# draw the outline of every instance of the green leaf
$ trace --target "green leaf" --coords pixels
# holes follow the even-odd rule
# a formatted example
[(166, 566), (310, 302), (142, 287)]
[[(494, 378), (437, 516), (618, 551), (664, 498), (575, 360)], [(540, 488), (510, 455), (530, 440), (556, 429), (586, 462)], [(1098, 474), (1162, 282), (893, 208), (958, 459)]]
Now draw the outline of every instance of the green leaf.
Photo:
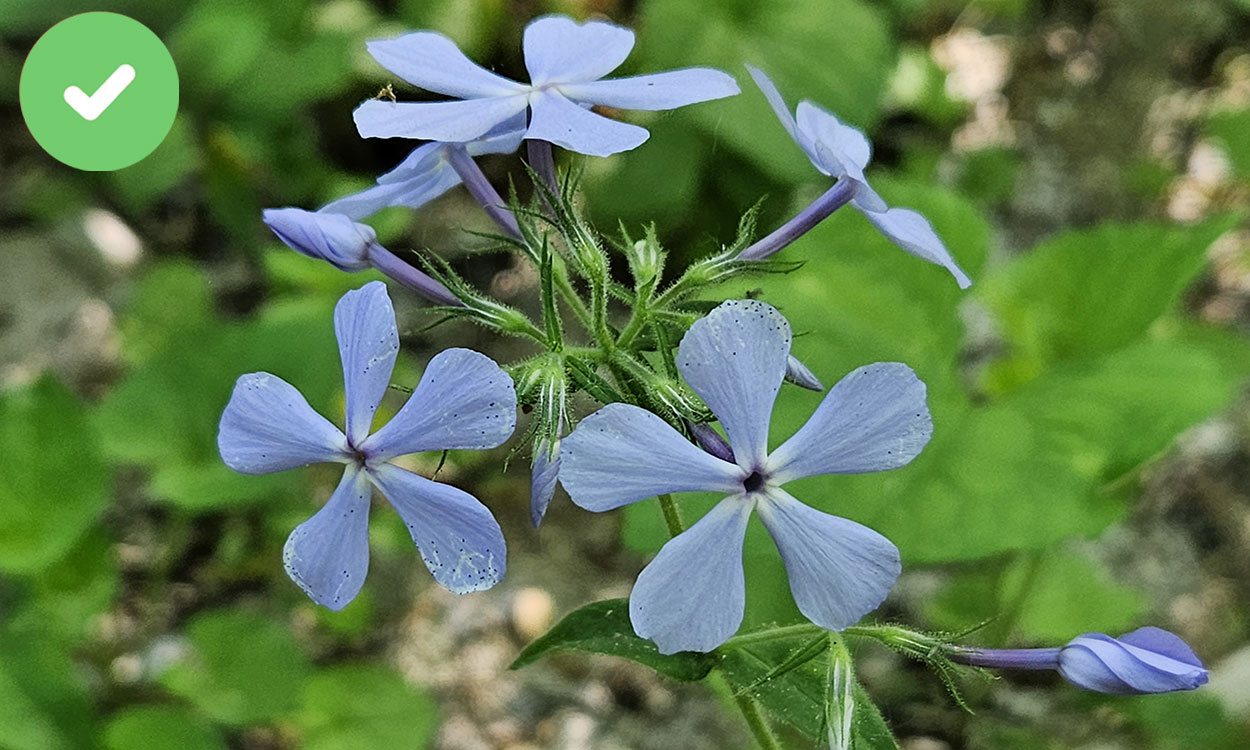
[(1212, 116), (1206, 124), (1206, 130), (1223, 146), (1235, 173), (1244, 180), (1250, 180), (1250, 109), (1219, 112)]
[(222, 610), (198, 615), (186, 628), (191, 651), (187, 658), (171, 667), (160, 679), (169, 690), (194, 704), (210, 717), (227, 724), (243, 725), (271, 720), (290, 714), (300, 706), (302, 691), (312, 668), (289, 630), (281, 624), (258, 615), (243, 612)]
[(863, 687), (857, 684), (855, 690), (855, 705), (852, 728), (853, 732), (852, 750), (898, 750), (899, 747), (893, 733), (886, 722), (880, 710)]
[[(881, 10), (860, 0), (731, 0), (711, 4), (694, 0), (649, 0), (641, 8), (638, 32), (640, 70), (658, 70), (696, 65), (719, 67), (739, 79), (744, 95), (695, 106), (673, 116), (696, 121), (704, 131), (753, 162), (758, 168), (788, 183), (816, 179), (818, 175), (789, 136), (743, 69), (743, 61), (762, 67), (774, 80), (792, 109), (800, 99), (808, 98), (859, 128), (874, 125), (897, 53)], [(836, 19), (836, 23), (823, 23), (817, 19)]]
[(1011, 355), (991, 368), (986, 384), (992, 392), (1003, 393), (1041, 374), (1048, 366), (1067, 359), (1096, 356), (1128, 344), (1143, 335), (1152, 323), (1173, 310), (1181, 293), (1205, 265), (1207, 247), (1233, 223), (1224, 217), (1191, 227), (1149, 224), (1105, 224), (1091, 229), (1068, 231), (1048, 240), (973, 288), (995, 315), (1011, 348)]
[(177, 748), (181, 750), (225, 750), (226, 744), (210, 723), (193, 711), (183, 707), (171, 706), (139, 706), (127, 708), (112, 719), (105, 729), (103, 738), (105, 750), (162, 750), (166, 748)]
[(60, 750), (64, 748), (92, 747), (96, 727), (84, 672), (71, 653), (58, 639), (50, 638), (40, 622), (25, 618), (21, 623), (11, 620), (0, 625), (0, 746), (8, 750)]
[(99, 526), (86, 533), (78, 544), (53, 564), (41, 569), (38, 574), (23, 582), (25, 596), (12, 613), (11, 622), (41, 633), (47, 638), (69, 644), (78, 644), (89, 637), (96, 616), (103, 613), (111, 606), (120, 586), (119, 574), (113, 552), (113, 541)]
[(426, 695), (406, 683), (394, 670), (382, 665), (357, 663), (320, 670), (309, 679), (304, 691), (304, 704), (296, 720), (303, 736), (301, 747), (307, 750), (354, 750), (358, 748), (375, 748), (426, 747), (439, 723), (436, 704)]
[(511, 665), (511, 669), (518, 669), (532, 663), (553, 650), (572, 649), (621, 657), (643, 664), (667, 676), (684, 681), (702, 680), (718, 662), (717, 655), (692, 652), (681, 652), (671, 655), (662, 655), (651, 641), (638, 637), (634, 632), (629, 617), (627, 598), (595, 602), (570, 613), (545, 634), (526, 647)]
[(45, 376), (31, 385), (0, 393), (0, 477), (4, 477), (4, 498), (0, 505), (0, 570), (11, 573), (31, 574), (61, 558), (95, 521), (107, 502), (108, 474), (101, 459), (97, 439), (80, 401), (55, 379)]
[(747, 690), (771, 714), (813, 738), (824, 739), (824, 709), (826, 678), (826, 659), (811, 659), (771, 679), (765, 679), (777, 666), (786, 662), (808, 645), (810, 638), (798, 637), (752, 644), (726, 653), (720, 667), (733, 691)]

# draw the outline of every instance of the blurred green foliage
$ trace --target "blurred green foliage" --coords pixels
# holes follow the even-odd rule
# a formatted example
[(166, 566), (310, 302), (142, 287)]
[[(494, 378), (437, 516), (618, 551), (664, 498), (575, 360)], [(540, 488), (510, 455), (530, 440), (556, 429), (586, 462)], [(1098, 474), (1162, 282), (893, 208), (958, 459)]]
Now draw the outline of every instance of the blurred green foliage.
[[(983, 635), (998, 642), (1053, 643), (1085, 630), (1131, 629), (1161, 605), (1071, 540), (1093, 538), (1132, 511), (1142, 473), (1185, 430), (1228, 406), (1250, 369), (1246, 337), (1196, 321), (1185, 300), (1208, 275), (1207, 247), (1244, 221), (1236, 195), (1250, 180), (1250, 111), (1234, 102), (1200, 122), (1200, 133), (1226, 153), (1235, 194), (1199, 223), (1173, 223), (1159, 209), (1183, 165), (1139, 153), (1147, 101), (1121, 107), (1120, 95), (1163, 96), (1161, 66), (1186, 64), (1203, 81), (1209, 61), (1247, 53), (1217, 22), (1233, 15), (1244, 29), (1246, 3), (1194, 3), (1173, 44), (1157, 45), (1167, 8), (1108, 2), (1032, 4), (1017, 0), (773, 0), (604, 2), (216, 0), (156, 1), (0, 0), (0, 338), (6, 366), (61, 335), (57, 306), (100, 297), (115, 314), (119, 361), (101, 371), (36, 356), (36, 374), (0, 387), (0, 742), (4, 750), (268, 747), (425, 747), (439, 723), (438, 705), (383, 660), (386, 639), (408, 605), (402, 578), (420, 565), (393, 513), (373, 518), (375, 569), (362, 597), (344, 613), (315, 612), (280, 570), (282, 541), (334, 482), (314, 469), (256, 478), (233, 475), (217, 459), (215, 425), (237, 374), (264, 369), (295, 383), (322, 414), (341, 414), (341, 379), (329, 318), (335, 299), (373, 276), (339, 274), (278, 247), (257, 220), (264, 205), (312, 206), (365, 185), (401, 159), (411, 144), (359, 140), (350, 109), (389, 82), (408, 100), (419, 95), (366, 57), (362, 41), (419, 27), (439, 29), (501, 73), (521, 76), (520, 29), (531, 16), (551, 11), (585, 16), (593, 6), (639, 31), (625, 74), (690, 65), (719, 65), (744, 83), (743, 96), (670, 113), (626, 115), (653, 133), (642, 149), (608, 160), (571, 161), (583, 171), (587, 211), (606, 230), (654, 221), (680, 266), (729, 237), (741, 213), (766, 193), (762, 227), (771, 227), (825, 187), (744, 76), (743, 61), (764, 67), (791, 104), (808, 98), (869, 132), (877, 147), (872, 182), (890, 202), (924, 211), (977, 285), (964, 295), (943, 271), (902, 254), (853, 211), (842, 211), (785, 252), (808, 263), (797, 273), (727, 290), (777, 304), (796, 330), (795, 351), (827, 384), (867, 361), (906, 361), (928, 384), (936, 435), (917, 462), (890, 474), (809, 479), (791, 488), (802, 501), (873, 526), (899, 544), (909, 568), (940, 571), (940, 589), (918, 609), (934, 628), (956, 630), (996, 616)], [(114, 174), (77, 173), (49, 160), (27, 136), (15, 104), (21, 60), (37, 36), (61, 18), (87, 9), (121, 11), (146, 23), (167, 41), (181, 74), (183, 102), (172, 133), (152, 157)], [(974, 108), (950, 94), (932, 42), (962, 20), (1012, 39), (1021, 66), (1006, 89), (1020, 117), (1044, 135), (1100, 126), (1076, 146), (1134, 158), (1100, 171), (1096, 159), (1050, 196), (1082, 206), (1039, 217), (1027, 200), (1043, 180), (1030, 139), (953, 151), (950, 140)], [(1245, 747), (1245, 731), (1207, 694), (1128, 701), (1072, 698), (1133, 747)], [(1105, 92), (1081, 92), (1042, 51), (1049, 33), (1082, 27), (1124, 29)], [(756, 523), (747, 544), (749, 624), (797, 619), (776, 550)], [(82, 215), (103, 206), (135, 230), (148, 249), (138, 269), (114, 268), (82, 251)], [(815, 663), (768, 683), (758, 695), (767, 708), (817, 735), (824, 675)], [(1060, 747), (1056, 727), (1018, 725), (993, 713), (958, 718), (942, 721), (970, 747)], [(386, 244), (403, 248), (464, 237), (433, 225), (461, 221), (451, 198), (417, 215), (391, 211), (374, 221)], [(646, 502), (625, 512), (624, 542), (648, 555), (666, 539), (659, 509)], [(793, 433), (821, 397), (785, 388), (774, 416), (773, 444)], [(757, 664), (744, 655), (728, 666), (731, 685), (750, 684), (797, 645), (780, 643)], [(887, 722), (908, 721), (913, 676), (905, 673), (884, 700)], [(502, 159), (484, 164), (501, 186), (525, 176)], [(681, 497), (691, 517), (715, 498)]]

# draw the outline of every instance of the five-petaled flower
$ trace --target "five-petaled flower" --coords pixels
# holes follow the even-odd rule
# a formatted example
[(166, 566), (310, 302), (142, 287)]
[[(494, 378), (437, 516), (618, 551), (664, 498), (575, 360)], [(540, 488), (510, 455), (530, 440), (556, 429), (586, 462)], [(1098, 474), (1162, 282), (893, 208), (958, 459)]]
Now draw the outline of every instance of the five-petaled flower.
[[(793, 116), (775, 85), (760, 69), (747, 65), (748, 70), (788, 133), (822, 174), (837, 179), (839, 183), (809, 208), (816, 222), (848, 200), (883, 234), (909, 254), (947, 268), (962, 289), (970, 286), (971, 281), (955, 261), (926, 218), (911, 209), (889, 207), (867, 183), (864, 172), (871, 158), (871, 144), (861, 131), (840, 121), (837, 117), (808, 100), (800, 101)], [(763, 258), (773, 253), (795, 238), (781, 233), (770, 242), (768, 238), (743, 251), (742, 258)], [(801, 213), (796, 219), (801, 222), (804, 217)]]
[(345, 381), (346, 431), (341, 431), (314, 410), (294, 387), (268, 372), (241, 375), (219, 424), (218, 447), (225, 464), (244, 474), (266, 474), (318, 462), (344, 463), (344, 475), (326, 505), (291, 533), (283, 550), (288, 575), (317, 603), (336, 610), (345, 606), (360, 592), (369, 566), (368, 518), (372, 485), (378, 488), (403, 519), (430, 572), (441, 585), (457, 594), (486, 589), (498, 582), (505, 572), (506, 546), (499, 525), (486, 507), (463, 490), (416, 475), (390, 462), (394, 457), (431, 450), (494, 448), (509, 438), (516, 423), (516, 397), (511, 379), (489, 357), (467, 349), (448, 349), (433, 357), (411, 397), (385, 426), (370, 434), (373, 418), (388, 385), (399, 347), (394, 312), (384, 284), (374, 281), (343, 296), (335, 309), (335, 325)]
[(772, 453), (766, 451), (770, 413), (786, 372), (791, 340), (790, 325), (773, 307), (758, 301), (727, 301), (692, 326), (680, 343), (676, 362), (681, 374), (717, 417), (729, 437), (734, 463), (706, 453), (653, 413), (628, 404), (611, 404), (582, 420), (562, 444), (560, 480), (574, 502), (591, 511), (605, 511), (666, 492), (719, 491), (727, 496), (698, 522), (668, 542), (639, 576), (630, 598), (630, 618), (638, 635), (654, 640), (662, 652), (710, 651), (731, 636), (742, 622), (745, 598), (742, 551), (749, 514), (756, 509), (781, 553), (796, 603), (804, 615), (822, 627), (842, 630), (882, 603), (901, 570), (898, 548), (874, 530), (806, 506), (781, 489), (789, 481), (822, 474), (877, 472), (908, 464), (928, 442), (932, 427), (924, 385), (905, 364), (877, 363), (853, 371), (831, 389), (806, 425)]
[(362, 103), (353, 115), (362, 137), (399, 137), (450, 142), (469, 142), (528, 108), (530, 119), (524, 138), (547, 141), (582, 154), (604, 156), (632, 149), (644, 142), (649, 134), (644, 128), (610, 119), (589, 110), (593, 105), (640, 110), (665, 110), (739, 94), (737, 83), (726, 73), (708, 68), (690, 68), (656, 74), (600, 80), (622, 64), (635, 44), (632, 30), (595, 20), (580, 24), (565, 16), (554, 15), (537, 18), (524, 29), (523, 56), (532, 82), (524, 84), (497, 75), (470, 61), (449, 38), (433, 31), (417, 31), (394, 39), (369, 41), (366, 48), (383, 67), (412, 84), (434, 92), (457, 97), (458, 101), (397, 103), (373, 99)]

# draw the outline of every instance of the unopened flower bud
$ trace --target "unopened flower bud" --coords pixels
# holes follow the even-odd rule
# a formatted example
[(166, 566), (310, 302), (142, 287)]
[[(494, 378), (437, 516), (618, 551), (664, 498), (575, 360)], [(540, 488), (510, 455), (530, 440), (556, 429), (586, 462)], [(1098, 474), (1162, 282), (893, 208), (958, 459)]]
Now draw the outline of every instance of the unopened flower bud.
[(307, 256), (324, 260), (343, 271), (360, 271), (370, 267), (369, 250), (377, 241), (376, 234), (372, 228), (341, 214), (314, 212), (292, 207), (263, 210), (263, 221), (286, 245)]

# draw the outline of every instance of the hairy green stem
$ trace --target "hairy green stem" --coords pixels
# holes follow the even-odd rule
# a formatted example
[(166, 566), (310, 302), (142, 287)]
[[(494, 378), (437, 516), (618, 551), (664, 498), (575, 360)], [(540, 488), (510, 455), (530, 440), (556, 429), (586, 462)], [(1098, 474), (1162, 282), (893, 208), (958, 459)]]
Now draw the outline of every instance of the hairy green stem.
[[(763, 714), (757, 701), (748, 694), (734, 694), (733, 699), (749, 728), (753, 737), (761, 750), (783, 750), (781, 743), (772, 730)], [(719, 682), (722, 687), (732, 693), (732, 689), (727, 680), (721, 672), (715, 670), (711, 676)]]
[(683, 520), (681, 516), (680, 510), (670, 494), (663, 494), (658, 497), (670, 537), (674, 537), (683, 532), (685, 528)]

